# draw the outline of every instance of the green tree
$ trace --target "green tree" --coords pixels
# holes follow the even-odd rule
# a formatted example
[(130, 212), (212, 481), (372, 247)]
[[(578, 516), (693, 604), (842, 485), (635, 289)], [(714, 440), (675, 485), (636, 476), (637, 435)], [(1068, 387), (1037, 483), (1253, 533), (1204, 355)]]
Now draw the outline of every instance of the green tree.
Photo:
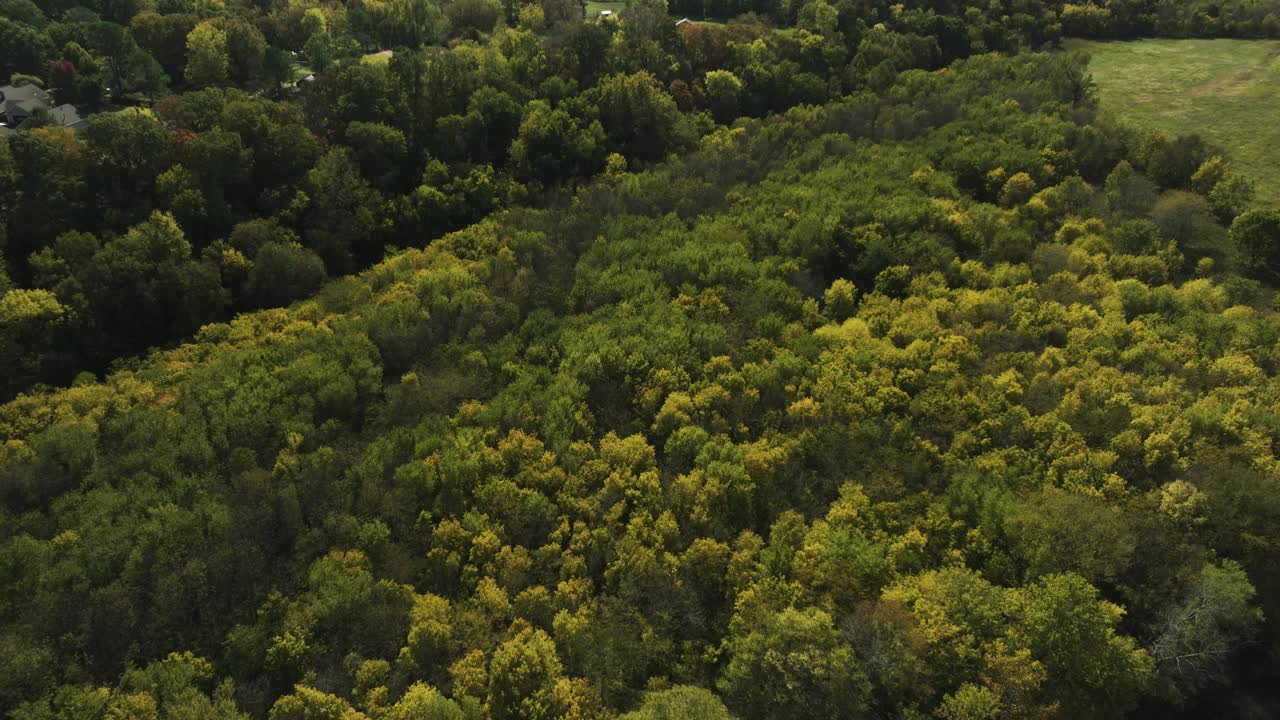
[(1036, 184), (1030, 175), (1024, 172), (1018, 172), (1008, 178), (1000, 192), (999, 203), (1004, 207), (1016, 207), (1028, 201), (1036, 192)]
[(451, 35), (477, 40), (492, 31), (503, 13), (503, 6), (496, 0), (458, 0), (445, 6), (445, 14)]
[(190, 244), (172, 216), (154, 212), (150, 218), (102, 247), (82, 272), (82, 283), (98, 327), (104, 330), (108, 357), (118, 357), (193, 331), (201, 325), (217, 318), (225, 307), (227, 299), (216, 270), (192, 258)]
[(213, 23), (208, 21), (198, 24), (187, 36), (187, 62), (184, 76), (187, 83), (197, 87), (226, 84), (228, 77), (230, 61), (228, 50), (227, 34)]
[(133, 17), (129, 24), (129, 31), (140, 47), (149, 52), (171, 78), (181, 79), (185, 68), (187, 51), (187, 37), (197, 24), (197, 19), (194, 15), (180, 14), (168, 14), (164, 15), (154, 12), (143, 12)]
[(584, 5), (578, 0), (540, 0), (544, 19), (550, 29), (557, 30), (564, 26), (581, 22), (584, 14)]
[(732, 720), (728, 710), (715, 694), (705, 689), (694, 686), (676, 686), (665, 690), (647, 693), (640, 705), (635, 711), (623, 715), (619, 720)]
[(49, 23), (47, 16), (32, 0), (0, 0), (0, 17), (5, 17), (12, 21), (22, 23), (39, 30), (46, 30)]
[(1137, 548), (1136, 538), (1121, 512), (1105, 502), (1090, 496), (1050, 488), (1033, 494), (1018, 504), (1006, 521), (1006, 528), (1010, 536), (1012, 552), (1024, 561), (1030, 578), (1062, 572), (1075, 572), (1089, 581), (1113, 580), (1127, 567)]
[(1131, 217), (1144, 216), (1157, 199), (1157, 189), (1151, 181), (1139, 173), (1126, 161), (1120, 161), (1106, 178), (1105, 185), (1107, 200), (1112, 211)]
[(530, 102), (510, 150), (511, 158), (521, 177), (551, 185), (559, 183), (577, 175), (586, 174), (598, 167), (604, 156), (604, 132), (599, 122), (583, 123), (561, 108), (552, 108), (546, 101), (537, 100)]
[(1003, 708), (998, 695), (988, 687), (966, 683), (955, 692), (945, 696), (935, 715), (944, 720), (995, 720), (1001, 717)]
[(413, 683), (394, 706), (390, 707), (382, 717), (386, 720), (465, 720), (467, 716), (457, 703), (445, 697), (437, 690), (421, 683)]
[(452, 634), (453, 628), (449, 601), (436, 595), (426, 594), (415, 597), (410, 617), (410, 625), (406, 643), (401, 653), (401, 660), (408, 663), (415, 673), (421, 675), (435, 674), (439, 676), (446, 666), (452, 644)]
[(230, 79), (241, 84), (255, 82), (262, 72), (267, 45), (265, 38), (260, 30), (247, 20), (239, 17), (223, 16), (209, 21), (226, 35), (226, 51), (228, 62), (228, 75)]
[(1233, 652), (1243, 647), (1262, 619), (1262, 613), (1253, 603), (1256, 591), (1242, 568), (1237, 563), (1227, 560), (1221, 566), (1206, 564), (1181, 598), (1166, 610), (1151, 649), (1160, 675), (1182, 692), (1191, 694), (1208, 683), (1220, 679)]
[(171, 160), (166, 128), (154, 114), (137, 109), (127, 109), (118, 112), (97, 114), (91, 117), (84, 132), (85, 146), (91, 164), (87, 170), (88, 179), (100, 190), (107, 202), (106, 215), (114, 225), (137, 222), (149, 211), (157, 177)]
[(67, 323), (68, 308), (59, 301), (55, 294), (46, 290), (9, 289), (0, 294), (0, 357), (11, 370), (0, 389), (6, 396), (25, 388), (33, 381), (43, 376), (43, 368), (49, 360), (59, 329)]
[(856, 286), (847, 279), (840, 278), (833, 281), (829, 288), (823, 294), (823, 312), (829, 321), (839, 323), (854, 315), (856, 308), (855, 304), (857, 292)]
[(292, 694), (285, 695), (277, 700), (272, 707), (268, 716), (269, 720), (367, 720), (367, 716), (355, 710), (348, 702), (337, 696), (299, 685)]
[(387, 3), (388, 12), (384, 21), (378, 24), (379, 38), (384, 46), (406, 46), (413, 49), (438, 42), (443, 37), (445, 19), (438, 4), (429, 0), (391, 0)]
[(399, 180), (400, 173), (405, 165), (408, 154), (407, 142), (403, 133), (395, 128), (379, 123), (354, 121), (348, 124), (345, 131), (347, 142), (354, 150), (356, 159), (360, 166), (365, 178), (376, 186), (385, 190), (393, 190)]
[(350, 35), (343, 33), (317, 32), (309, 37), (303, 47), (303, 51), (312, 69), (319, 71), (327, 70), (340, 60), (358, 55), (361, 49), (359, 43)]
[(1062, 714), (1072, 717), (1121, 717), (1134, 706), (1152, 679), (1154, 666), (1151, 656), (1130, 638), (1117, 634), (1115, 628), (1124, 612), (1122, 608), (1099, 598), (1097, 590), (1076, 574), (1049, 575), (1021, 592), (1011, 635), (1021, 643), (1025, 643), (1047, 671), (1044, 690), (1050, 698), (1059, 703)]
[(357, 257), (364, 263), (382, 249), (373, 236), (381, 226), (384, 210), (381, 195), (364, 180), (350, 150), (340, 146), (325, 153), (305, 176), (300, 194), (292, 211), (300, 215), (304, 245), (316, 251), (323, 259), (331, 275), (353, 271)]
[(313, 294), (327, 278), (322, 260), (318, 255), (296, 243), (268, 242), (260, 248), (255, 256), (247, 279), (244, 300), (249, 307), (276, 307), (286, 305), (291, 301), (307, 297)]
[(1209, 195), (1213, 188), (1225, 178), (1229, 171), (1229, 164), (1223, 157), (1215, 155), (1204, 161), (1192, 176), (1190, 183), (1192, 189), (1196, 192), (1203, 195)]
[(1242, 267), (1256, 278), (1271, 281), (1280, 280), (1280, 211), (1271, 209), (1254, 209), (1239, 215), (1232, 224), (1230, 230), (1230, 237), (1240, 255)]
[(731, 72), (726, 70), (712, 70), (705, 75), (704, 85), (707, 102), (717, 122), (724, 123), (731, 123), (738, 115), (740, 98), (743, 86), (741, 80)]
[(1179, 188), (1189, 184), (1193, 176), (1206, 160), (1207, 150), (1203, 141), (1196, 135), (1183, 135), (1171, 140), (1162, 134), (1155, 134), (1149, 139), (1145, 149), (1146, 171), (1155, 182), (1165, 188)]
[(505, 160), (511, 144), (519, 131), (524, 110), (520, 103), (509, 94), (488, 86), (477, 89), (468, 100), (468, 118), (475, 118), (476, 131), (471, 139), (472, 144), (469, 153), (482, 160), (496, 162)]
[(289, 244), (298, 242), (297, 235), (291, 230), (285, 227), (275, 218), (264, 218), (251, 220), (236, 224), (232, 229), (228, 237), (228, 244), (237, 251), (249, 258), (256, 256), (260, 249), (269, 243), (276, 242)]
[(1248, 208), (1253, 200), (1255, 191), (1253, 183), (1244, 176), (1234, 173), (1229, 173), (1220, 181), (1216, 183), (1209, 194), (1210, 205), (1217, 217), (1224, 223), (1230, 223)]
[(140, 48), (126, 27), (113, 22), (100, 21), (92, 23), (85, 28), (83, 44), (87, 48), (104, 59), (108, 73), (112, 95), (119, 96), (134, 92), (152, 94), (160, 92), (168, 84), (168, 79), (159, 63), (146, 51)]
[(800, 9), (797, 20), (797, 25), (801, 28), (810, 32), (824, 37), (833, 35), (836, 31), (838, 22), (838, 9), (824, 0), (813, 0), (804, 4)]
[(610, 148), (630, 158), (650, 161), (660, 159), (680, 142), (681, 117), (674, 101), (652, 74), (643, 71), (631, 74), (617, 74), (604, 79), (596, 89), (600, 120), (609, 141)]
[(46, 35), (35, 28), (5, 16), (0, 16), (0, 46), (5, 49), (0, 59), (0, 78), (8, 79), (13, 73), (43, 74), (45, 63), (53, 56), (54, 50)]
[[(113, 704), (120, 703), (121, 698), (142, 699), (142, 704), (150, 706), (152, 702), (162, 717), (204, 717), (213, 720), (246, 720), (246, 716), (237, 711), (234, 703), (226, 693), (217, 693), (220, 697), (210, 698), (209, 690), (213, 687), (214, 671), (210, 662), (189, 652), (175, 652), (140, 669), (127, 670), (121, 678)], [(107, 712), (109, 717), (119, 715), (117, 705)]]
[(558, 716), (553, 690), (563, 671), (554, 642), (543, 630), (527, 627), (518, 631), (495, 650), (490, 665), (488, 685), (488, 704), (494, 720), (513, 720), (517, 718), (532, 720), (550, 719)]
[(749, 720), (767, 720), (792, 717), (831, 718), (858, 717), (865, 711), (869, 689), (867, 679), (850, 647), (841, 637), (828, 614), (820, 610), (790, 608), (765, 616), (763, 622), (728, 640), (729, 661), (718, 684), (734, 710)]

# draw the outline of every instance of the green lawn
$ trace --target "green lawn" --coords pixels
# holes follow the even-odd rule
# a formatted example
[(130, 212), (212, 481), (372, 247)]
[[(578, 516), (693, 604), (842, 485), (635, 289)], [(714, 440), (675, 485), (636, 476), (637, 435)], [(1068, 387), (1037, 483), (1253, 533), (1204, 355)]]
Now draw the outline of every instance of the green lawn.
[(303, 64), (295, 58), (290, 64), (290, 76), (287, 84), (292, 84), (313, 72), (308, 66)]
[(1066, 41), (1067, 50), (1086, 49), (1092, 56), (1090, 67), (1098, 87), (1103, 107), (1132, 122), (1173, 133), (1197, 133), (1211, 143), (1224, 149), (1236, 167), (1256, 181), (1259, 201), (1280, 206), (1280, 41), (1216, 40), (1148, 40), (1125, 42)]
[[(625, 9), (627, 3), (623, 1), (610, 1), (590, 0), (586, 3), (585, 18), (590, 19), (598, 17), (600, 10), (612, 10), (616, 15)], [(701, 18), (689, 16), (693, 22), (708, 24), (723, 24), (728, 21), (722, 18)], [(683, 16), (674, 13), (671, 17), (673, 22), (680, 20)]]
[(622, 11), (626, 7), (626, 2), (604, 2), (593, 0), (589, 0), (586, 4), (586, 17), (591, 18), (597, 17), (600, 10), (611, 10), (616, 14)]

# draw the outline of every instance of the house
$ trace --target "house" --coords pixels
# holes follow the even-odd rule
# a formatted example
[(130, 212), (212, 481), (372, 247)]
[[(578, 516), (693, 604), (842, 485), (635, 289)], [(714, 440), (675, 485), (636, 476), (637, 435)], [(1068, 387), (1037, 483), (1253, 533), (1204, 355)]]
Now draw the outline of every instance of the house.
[(692, 22), (688, 17), (680, 19), (674, 24), (678, 27), (688, 24)]
[(64, 104), (49, 109), (49, 114), (55, 123), (61, 126), (76, 129), (80, 129), (88, 125), (88, 121), (80, 117), (76, 108), (70, 104)]
[(16, 128), (26, 121), (37, 108), (47, 108), (52, 101), (51, 96), (37, 85), (28, 84), (20, 86), (6, 86), (0, 87), (0, 122), (12, 128)]
[(37, 85), (28, 84), (19, 86), (8, 85), (0, 87), (0, 128), (11, 131), (24, 128), (33, 114), (43, 110), (54, 124), (75, 129), (83, 128), (88, 123), (80, 117), (75, 107), (69, 104), (54, 106), (52, 96)]
[(612, 16), (615, 12), (612, 10), (599, 10), (599, 18), (606, 18)]

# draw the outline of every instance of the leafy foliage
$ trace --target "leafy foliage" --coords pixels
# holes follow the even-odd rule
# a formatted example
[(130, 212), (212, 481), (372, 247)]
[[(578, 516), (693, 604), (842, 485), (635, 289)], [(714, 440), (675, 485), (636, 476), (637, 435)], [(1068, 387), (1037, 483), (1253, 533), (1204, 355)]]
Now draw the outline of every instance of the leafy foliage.
[[(1273, 212), (1251, 208), (1230, 164), (1199, 140), (1126, 130), (1099, 113), (1080, 57), (1027, 52), (1057, 39), (1063, 22), (1109, 22), (1099, 10), (1034, 3), (999, 8), (809, 3), (787, 8), (702, 4), (699, 15), (755, 10), (799, 27), (773, 31), (759, 21), (673, 24), (663, 3), (635, 2), (616, 20), (579, 22), (575, 6), (406, 1), (218, 7), (162, 2), (152, 8), (34, 6), (1, 7), (64, 54), (63, 85), (99, 98), (157, 90), (159, 66), (183, 92), (153, 106), (96, 113), (83, 133), (46, 125), (0, 139), (0, 202), (9, 270), (0, 276), (0, 356), (10, 368), (0, 417), (0, 703), (14, 720), (145, 717), (378, 720), (499, 718), (1080, 717), (1241, 715), (1271, 706), (1280, 602), (1277, 347)], [(278, 70), (288, 48), (317, 70), (298, 92), (239, 90)]]

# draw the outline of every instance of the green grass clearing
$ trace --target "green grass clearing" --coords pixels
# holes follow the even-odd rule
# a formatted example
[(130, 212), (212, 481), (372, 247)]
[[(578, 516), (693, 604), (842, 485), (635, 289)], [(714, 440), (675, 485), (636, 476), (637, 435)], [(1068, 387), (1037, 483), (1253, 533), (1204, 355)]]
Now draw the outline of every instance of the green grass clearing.
[(291, 84), (300, 80), (313, 72), (308, 66), (295, 59), (290, 63), (290, 71), (289, 80), (284, 84)]
[(362, 58), (362, 62), (377, 65), (385, 65), (389, 63), (394, 53), (390, 50), (384, 50), (382, 51), (365, 54)]
[(611, 10), (616, 14), (621, 12), (626, 6), (625, 2), (606, 2), (592, 0), (586, 3), (586, 18), (593, 18), (598, 17), (601, 10)]
[(1258, 201), (1270, 205), (1280, 205), (1280, 41), (1216, 40), (1147, 40), (1124, 42), (1066, 41), (1067, 50), (1086, 50), (1092, 57), (1090, 68), (1096, 82), (1103, 108), (1130, 122), (1175, 134), (1197, 133), (1208, 142), (1225, 150), (1235, 167), (1255, 181)]
[[(611, 10), (616, 15), (626, 8), (627, 2), (589, 0), (586, 4), (585, 18), (590, 19), (598, 18), (601, 10)], [(728, 18), (701, 18), (694, 16), (688, 16), (691, 21), (701, 24), (724, 24), (728, 22)], [(671, 17), (673, 22), (680, 20), (685, 16), (672, 13)]]

